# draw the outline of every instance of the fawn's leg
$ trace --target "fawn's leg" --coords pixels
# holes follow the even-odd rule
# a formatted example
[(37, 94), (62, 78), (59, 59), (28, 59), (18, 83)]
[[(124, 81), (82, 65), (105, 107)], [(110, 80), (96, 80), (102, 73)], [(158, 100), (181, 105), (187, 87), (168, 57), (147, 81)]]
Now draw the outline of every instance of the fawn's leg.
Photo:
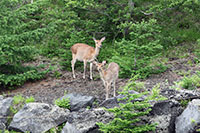
[(113, 96), (116, 97), (116, 91), (115, 84), (115, 80), (113, 83), (114, 92)]

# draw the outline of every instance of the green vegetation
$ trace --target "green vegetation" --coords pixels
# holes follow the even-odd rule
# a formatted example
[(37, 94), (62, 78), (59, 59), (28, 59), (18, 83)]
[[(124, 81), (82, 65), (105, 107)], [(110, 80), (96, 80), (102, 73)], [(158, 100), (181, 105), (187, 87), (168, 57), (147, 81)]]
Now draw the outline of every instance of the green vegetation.
[(176, 83), (177, 84), (175, 85), (179, 87), (176, 89), (181, 89), (182, 88), (190, 90), (192, 90), (196, 89), (200, 87), (200, 72), (198, 71), (197, 70), (196, 74), (195, 74), (191, 76), (186, 76), (188, 77), (184, 76), (184, 78), (182, 80)]
[(13, 106), (10, 107), (10, 109), (13, 114), (13, 115), (17, 113), (19, 110), (20, 109), (24, 106), (24, 104), (28, 103), (33, 102), (35, 101), (34, 97), (30, 96), (32, 97), (24, 98), (24, 97), (20, 95), (17, 95), (13, 97)]
[[(20, 132), (19, 132), (11, 130), (12, 131), (6, 130), (0, 130), (0, 133), (22, 133)], [(27, 131), (27, 133), (28, 133), (28, 132)]]
[[(60, 64), (64, 70), (71, 70), (71, 55), (70, 48), (74, 43), (81, 42), (94, 46), (92, 37), (99, 38), (106, 36), (106, 39), (102, 47), (98, 58), (100, 61), (105, 60), (117, 62), (121, 66), (120, 77), (130, 77), (136, 74), (140, 74), (140, 78), (144, 78), (152, 74), (161, 73), (167, 69), (166, 63), (156, 60), (163, 56), (163, 52), (172, 49), (176, 46), (187, 43), (199, 45), (200, 28), (199, 19), (200, 15), (199, 0), (173, 0), (159, 1), (155, 0), (151, 1), (142, 0), (131, 1), (133, 0), (102, 1), (86, 0), (80, 1), (68, 0), (35, 0), (31, 5), (30, 1), (10, 0), (1, 0), (0, 5), (1, 9), (0, 14), (0, 75), (0, 85), (5, 88), (11, 86), (21, 85), (28, 80), (37, 80), (43, 78), (48, 71), (43, 71), (36, 67), (23, 66), (23, 63), (36, 59), (39, 54), (51, 58), (58, 58)], [(196, 48), (194, 53), (197, 57), (195, 62), (199, 62), (199, 52)], [(54, 74), (58, 79), (61, 75), (57, 70)], [(81, 63), (77, 63), (78, 68)]]
[(187, 107), (187, 106), (190, 101), (191, 100), (181, 100), (180, 103), (182, 107)]
[(66, 108), (69, 109), (70, 107), (70, 101), (67, 97), (66, 100), (64, 97), (63, 99), (59, 99), (55, 100), (55, 104), (60, 107), (62, 108)]
[(61, 132), (65, 125), (65, 123), (62, 124), (56, 127), (50, 129), (49, 131), (45, 132), (46, 133), (61, 133)]
[[(10, 112), (11, 112), (10, 116), (8, 118), (8, 123), (10, 123), (13, 117), (24, 105), (24, 104), (28, 103), (33, 102), (35, 101), (34, 97), (31, 96), (31, 97), (26, 98), (20, 95), (17, 95), (13, 97), (13, 104), (10, 108)], [(18, 132), (12, 131), (4, 131), (6, 132), (16, 133)]]
[[(124, 103), (122, 104), (121, 102), (120, 107), (116, 107), (111, 109), (105, 109), (108, 110), (110, 112), (114, 113), (114, 119), (110, 122), (107, 124), (102, 123), (98, 123), (98, 127), (99, 126), (101, 131), (106, 132), (116, 132), (116, 133), (120, 132), (135, 133), (139, 133), (151, 131), (155, 131), (156, 127), (156, 124), (154, 123), (142, 123), (141, 121), (141, 117), (144, 116), (148, 115), (151, 110), (151, 106), (149, 102), (151, 100), (161, 100), (164, 98), (159, 95), (159, 85), (153, 88), (151, 94), (147, 93), (149, 92), (145, 92), (138, 94), (134, 94), (128, 93), (132, 90), (134, 90), (133, 83), (134, 80), (127, 85), (126, 85), (124, 89), (120, 94), (123, 94), (125, 97), (119, 100), (123, 100)], [(145, 95), (146, 96), (143, 101), (137, 101), (136, 99), (140, 98), (141, 97)]]

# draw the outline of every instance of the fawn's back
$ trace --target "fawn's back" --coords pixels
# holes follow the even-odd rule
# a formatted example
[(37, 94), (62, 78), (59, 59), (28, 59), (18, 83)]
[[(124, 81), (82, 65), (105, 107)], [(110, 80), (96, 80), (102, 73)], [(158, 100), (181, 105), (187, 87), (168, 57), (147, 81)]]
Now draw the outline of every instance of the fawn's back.
[(106, 81), (110, 81), (111, 82), (117, 79), (118, 77), (119, 69), (119, 65), (113, 62), (111, 62), (106, 70), (105, 69), (104, 77)]

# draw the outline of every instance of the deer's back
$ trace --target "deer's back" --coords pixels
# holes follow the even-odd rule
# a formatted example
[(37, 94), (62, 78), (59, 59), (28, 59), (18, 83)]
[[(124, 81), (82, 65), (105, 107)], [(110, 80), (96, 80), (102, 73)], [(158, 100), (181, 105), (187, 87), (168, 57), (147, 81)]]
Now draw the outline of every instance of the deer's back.
[(105, 76), (104, 77), (106, 81), (112, 82), (112, 81), (117, 79), (118, 77), (119, 69), (119, 65), (117, 63), (111, 62), (105, 72)]
[(80, 43), (76, 43), (78, 44), (74, 44), (71, 48), (71, 52), (75, 55), (76, 55), (76, 58), (81, 61), (84, 59), (90, 60), (92, 58), (92, 54), (93, 54), (95, 50), (94, 47), (90, 46), (86, 44)]

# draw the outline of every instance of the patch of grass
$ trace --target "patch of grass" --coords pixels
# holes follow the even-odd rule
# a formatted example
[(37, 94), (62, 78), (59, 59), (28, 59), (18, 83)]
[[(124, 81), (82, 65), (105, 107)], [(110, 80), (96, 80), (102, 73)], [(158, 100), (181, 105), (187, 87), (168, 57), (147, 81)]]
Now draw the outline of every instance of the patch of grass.
[(56, 127), (55, 127), (52, 128), (48, 131), (44, 133), (61, 133), (61, 132), (65, 125), (65, 123), (62, 124)]
[(70, 101), (67, 97), (66, 99), (62, 98), (64, 99), (59, 99), (55, 100), (55, 104), (58, 106), (62, 108), (66, 108), (69, 109), (70, 107)]
[(34, 96), (33, 98), (32, 96), (28, 98), (25, 100), (25, 103), (28, 103), (35, 102)]
[(191, 76), (187, 76), (189, 77), (184, 76), (184, 78), (180, 81), (176, 83), (175, 84), (179, 87), (177, 88), (182, 88), (190, 90), (193, 90), (199, 87), (200, 87), (200, 72), (196, 72), (198, 73)]
[(180, 103), (182, 107), (186, 107), (190, 101), (191, 100), (181, 100)]
[(24, 102), (25, 98), (20, 95), (16, 95), (18, 96), (14, 96), (13, 99), (13, 104), (16, 105)]
[(176, 70), (175, 73), (181, 76), (189, 76), (191, 71), (180, 70)]

